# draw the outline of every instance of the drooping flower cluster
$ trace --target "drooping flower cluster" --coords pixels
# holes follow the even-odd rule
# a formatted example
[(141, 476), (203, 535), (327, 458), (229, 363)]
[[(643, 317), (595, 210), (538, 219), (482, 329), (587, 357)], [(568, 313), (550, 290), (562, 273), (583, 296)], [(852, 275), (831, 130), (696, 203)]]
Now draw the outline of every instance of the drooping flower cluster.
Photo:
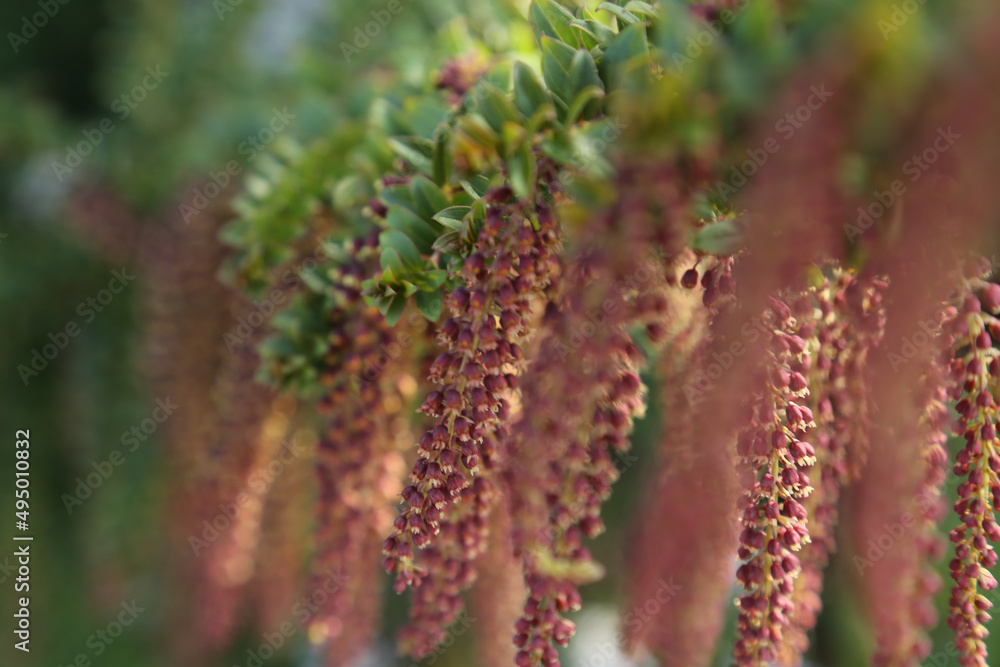
[(739, 435), (737, 452), (750, 485), (740, 502), (743, 528), (740, 538), (739, 558), (743, 562), (736, 575), (746, 592), (739, 599), (738, 637), (734, 653), (738, 665), (757, 665), (775, 661), (794, 608), (791, 599), (795, 579), (801, 568), (797, 553), (809, 540), (807, 513), (803, 503), (812, 491), (808, 471), (816, 461), (815, 449), (805, 439), (816, 425), (808, 404), (810, 393), (807, 379), (811, 366), (807, 340), (814, 334), (813, 307), (809, 295), (800, 295), (792, 301), (795, 311), (784, 301), (773, 297), (766, 318), (773, 335), (769, 344), (764, 392), (751, 403), (749, 424)]
[(328, 422), (316, 449), (316, 471), (318, 486), (316, 544), (309, 591), (324, 591), (323, 601), (310, 624), (310, 635), (330, 656), (353, 657), (371, 642), (379, 611), (378, 599), (368, 593), (376, 574), (381, 533), (388, 525), (393, 497), (398, 487), (391, 465), (397, 450), (395, 417), (401, 412), (406, 375), (405, 360), (394, 355), (397, 335), (374, 306), (363, 301), (361, 283), (377, 266), (377, 235), (372, 234), (349, 241), (350, 257), (331, 271), (328, 349), (324, 352), (327, 365), (319, 381), (327, 388), (318, 409)]
[(868, 446), (868, 416), (870, 388), (867, 362), (870, 351), (881, 343), (886, 318), (881, 296), (886, 284), (880, 278), (862, 277), (834, 266), (830, 278), (823, 277), (821, 284), (810, 291), (816, 303), (816, 330), (809, 351), (814, 360), (807, 378), (811, 395), (809, 404), (817, 424), (813, 441), (817, 459), (809, 474), (813, 491), (804, 503), (810, 518), (810, 541), (799, 554), (801, 569), (792, 597), (795, 607), (780, 655), (780, 664), (797, 665), (810, 644), (806, 634), (813, 629), (822, 607), (823, 571), (836, 547), (835, 533), (838, 522), (841, 488), (854, 479), (851, 459), (863, 459)]
[(965, 437), (966, 443), (957, 456), (953, 473), (965, 479), (958, 488), (958, 498), (954, 508), (962, 523), (949, 536), (955, 545), (955, 556), (950, 563), (951, 576), (954, 581), (950, 601), (949, 625), (956, 633), (956, 644), (962, 666), (986, 667), (985, 627), (992, 604), (979, 590), (990, 591), (996, 589), (997, 581), (989, 571), (998, 561), (992, 543), (1000, 540), (1000, 528), (997, 523), (995, 509), (1000, 501), (1000, 442), (997, 431), (1000, 409), (997, 402), (997, 381), (1000, 376), (1000, 354), (992, 342), (1000, 338), (1000, 321), (986, 311), (1000, 312), (1000, 285), (986, 284), (979, 280), (969, 287), (982, 289), (980, 295), (969, 289), (951, 324), (954, 341), (954, 356), (950, 365), (950, 374), (953, 384), (948, 396), (957, 402), (958, 419), (953, 426), (955, 434)]
[[(465, 285), (454, 290), (447, 301), (453, 317), (444, 322), (438, 336), (448, 350), (432, 363), (430, 379), (442, 386), (424, 401), (420, 410), (438, 421), (420, 437), (418, 460), (403, 497), (408, 505), (395, 521), (395, 533), (384, 542), (385, 569), (396, 574), (396, 591), (416, 584), (410, 625), (402, 639), (415, 656), (431, 651), (462, 608), (460, 594), (474, 579), (473, 563), (485, 544), (487, 521), (494, 494), (491, 473), (502, 454), (504, 426), (523, 357), (521, 345), (530, 330), (534, 297), (546, 287), (555, 265), (554, 253), (558, 238), (553, 215), (544, 201), (530, 206), (514, 197), (509, 188), (499, 187), (485, 195), (490, 203), (476, 248), (465, 261), (461, 271)], [(425, 582), (424, 575), (432, 569), (436, 575)], [(440, 530), (440, 539), (431, 541)]]

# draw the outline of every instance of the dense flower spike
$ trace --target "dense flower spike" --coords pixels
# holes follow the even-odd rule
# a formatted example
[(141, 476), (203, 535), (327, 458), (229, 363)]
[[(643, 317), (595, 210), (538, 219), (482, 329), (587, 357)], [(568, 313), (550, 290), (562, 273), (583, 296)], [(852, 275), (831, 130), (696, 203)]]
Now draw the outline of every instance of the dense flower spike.
[(806, 378), (811, 368), (808, 339), (814, 335), (813, 307), (809, 296), (804, 294), (792, 299), (792, 305), (773, 297), (764, 321), (774, 335), (769, 345), (764, 391), (751, 401), (749, 423), (739, 436), (737, 452), (751, 484), (740, 501), (743, 527), (739, 557), (743, 562), (736, 575), (746, 592), (739, 599), (738, 637), (734, 653), (737, 665), (757, 666), (776, 660), (783, 640), (783, 633), (794, 610), (790, 597), (801, 566), (796, 554), (809, 540), (806, 510), (802, 503), (812, 491), (807, 471), (817, 461), (813, 446), (805, 440), (815, 426), (812, 410), (808, 407), (809, 389)]
[(513, 201), (510, 188), (496, 188), (487, 196), (491, 203), (476, 248), (466, 259), (461, 271), (465, 285), (455, 289), (447, 300), (452, 316), (441, 326), (439, 337), (446, 350), (433, 363), (429, 378), (442, 386), (428, 396), (420, 410), (438, 421), (419, 438), (419, 458), (411, 475), (413, 483), (402, 492), (407, 505), (395, 522), (395, 531), (385, 545), (386, 569), (397, 574), (397, 591), (419, 579), (419, 571), (414, 564), (415, 550), (426, 546), (438, 531), (442, 510), (468, 488), (485, 459), (493, 455), (491, 436), (507, 415), (509, 395), (516, 387), (516, 371), (522, 359), (521, 340), (527, 335), (532, 297), (546, 285), (555, 261), (552, 253), (557, 240), (555, 220), (545, 203), (527, 211), (521, 202)]
[(841, 488), (855, 478), (853, 461), (863, 462), (868, 446), (870, 383), (867, 362), (870, 351), (881, 343), (885, 321), (882, 294), (886, 284), (879, 278), (860, 278), (848, 271), (835, 267), (831, 271), (831, 279), (823, 278), (822, 283), (810, 291), (815, 300), (816, 332), (810, 343), (810, 353), (815, 360), (806, 378), (811, 391), (810, 407), (817, 425), (814, 440), (817, 462), (808, 473), (814, 491), (804, 503), (810, 517), (810, 543), (804, 546), (799, 556), (802, 570), (796, 581), (792, 599), (795, 606), (779, 659), (782, 665), (798, 665), (809, 645), (807, 634), (815, 625), (822, 607), (823, 571), (836, 547), (835, 537)]
[(377, 267), (377, 236), (371, 235), (347, 243), (352, 251), (350, 259), (334, 269), (329, 296), (334, 304), (329, 316), (329, 346), (324, 357), (328, 365), (320, 381), (329, 387), (319, 409), (329, 422), (319, 441), (315, 459), (318, 485), (316, 548), (308, 590), (326, 592), (325, 601), (310, 622), (309, 633), (315, 642), (324, 644), (327, 655), (345, 665), (372, 641), (379, 609), (378, 597), (371, 594), (381, 537), (379, 532), (387, 527), (395, 483), (391, 469), (396, 447), (393, 429), (396, 418), (402, 412), (404, 363), (385, 352), (394, 348), (396, 335), (376, 308), (363, 301), (360, 282)]
[(983, 309), (997, 311), (1000, 300), (1000, 286), (980, 280), (973, 282), (965, 293), (964, 300), (949, 324), (954, 338), (954, 356), (950, 366), (952, 385), (949, 397), (957, 402), (958, 419), (954, 425), (954, 434), (965, 436), (966, 444), (957, 456), (953, 473), (965, 479), (958, 488), (958, 498), (954, 508), (962, 523), (951, 532), (951, 540), (955, 545), (955, 556), (950, 563), (951, 576), (954, 581), (950, 601), (949, 626), (955, 631), (960, 662), (964, 667), (983, 667), (987, 666), (985, 640), (987, 633), (985, 626), (992, 604), (980, 591), (993, 591), (998, 584), (990, 571), (998, 561), (992, 542), (1000, 541), (1000, 529), (996, 520), (995, 509), (1000, 501), (1000, 441), (996, 435), (1000, 413), (996, 397), (1000, 375), (1000, 355), (993, 341), (1000, 338), (1000, 321)]
[[(621, 170), (622, 194), (609, 209), (590, 220), (582, 243), (575, 250), (580, 259), (553, 292), (542, 321), (546, 334), (524, 379), (523, 409), (514, 429), (515, 450), (508, 478), (515, 506), (515, 545), (524, 562), (528, 598), (514, 638), (518, 665), (559, 665), (557, 645), (566, 646), (576, 627), (563, 614), (580, 608), (578, 586), (602, 577), (604, 569), (594, 562), (582, 541), (604, 532), (600, 509), (619, 475), (617, 460), (627, 455), (633, 420), (645, 411), (645, 389), (638, 374), (646, 359), (629, 332), (641, 328), (654, 346), (663, 342), (668, 330), (667, 275), (685, 219), (684, 198), (670, 169), (644, 173), (630, 166)], [(637, 256), (634, 250), (652, 248), (660, 250)], [(630, 215), (627, 225), (621, 216)]]
[[(672, 325), (658, 365), (664, 425), (658, 450), (659, 470), (648, 491), (651, 508), (636, 523), (632, 584), (623, 621), (629, 648), (634, 651), (640, 646), (652, 649), (665, 664), (701, 667), (710, 664), (724, 620), (723, 610), (731, 589), (732, 557), (738, 547), (734, 525), (737, 485), (730, 438), (720, 440), (718, 447), (710, 446), (697, 434), (697, 423), (711, 379), (706, 370), (714, 374), (710, 328), (719, 306), (729, 303), (733, 257), (707, 257), (694, 264), (684, 255), (676, 264), (681, 274), (669, 294)], [(713, 282), (724, 288), (720, 298), (704, 298)], [(677, 512), (693, 498), (699, 498), (698, 512)], [(705, 278), (718, 275), (717, 282)]]
[(510, 402), (517, 389), (523, 355), (521, 346), (530, 333), (533, 299), (546, 288), (555, 265), (554, 253), (558, 240), (554, 217), (547, 203), (515, 200), (509, 188), (499, 187), (486, 194), (491, 204), (477, 244), (461, 268), (464, 285), (454, 290), (448, 300), (453, 317), (444, 322), (438, 335), (447, 350), (432, 363), (430, 378), (442, 386), (427, 398), (420, 410), (438, 420), (420, 439), (418, 459), (411, 477), (413, 483), (402, 491), (407, 506), (396, 520), (394, 534), (384, 542), (385, 569), (396, 574), (396, 590), (401, 592), (408, 584), (415, 587), (410, 626), (400, 635), (403, 648), (418, 657), (430, 652), (444, 636), (444, 629), (457, 618), (463, 606), (460, 594), (475, 578), (474, 562), (486, 544), (488, 519), (495, 499), (493, 474), (498, 458), (502, 458)]

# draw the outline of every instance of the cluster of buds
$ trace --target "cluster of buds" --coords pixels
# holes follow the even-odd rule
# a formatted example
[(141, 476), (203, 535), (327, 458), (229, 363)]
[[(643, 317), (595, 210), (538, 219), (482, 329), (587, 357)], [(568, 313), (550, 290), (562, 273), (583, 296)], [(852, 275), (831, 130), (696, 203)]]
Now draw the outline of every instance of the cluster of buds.
[[(429, 570), (415, 559), (417, 550), (427, 548), (443, 526), (451, 510), (477, 475), (488, 473), (498, 455), (496, 431), (508, 418), (510, 393), (516, 391), (522, 359), (521, 344), (529, 332), (533, 299), (546, 287), (556, 263), (555, 252), (558, 241), (557, 223), (547, 204), (517, 201), (507, 185), (490, 190), (485, 197), (490, 204), (474, 250), (460, 269), (464, 284), (453, 291), (447, 301), (452, 315), (440, 327), (439, 340), (447, 348), (431, 365), (429, 378), (441, 386), (429, 395), (419, 410), (436, 421), (419, 439), (417, 460), (411, 475), (412, 483), (402, 491), (406, 506), (396, 519), (393, 533), (383, 544), (385, 570), (396, 574), (395, 589), (400, 592), (420, 580)], [(456, 538), (467, 516), (456, 523), (454, 516), (449, 522)], [(467, 552), (460, 560), (467, 563), (475, 554)], [(486, 516), (475, 519), (485, 525)]]
[(703, 260), (709, 265), (700, 273), (697, 265), (685, 271), (682, 275), (680, 281), (684, 288), (693, 289), (700, 283), (703, 288), (702, 297), (704, 307), (712, 309), (717, 308), (724, 300), (733, 298), (735, 294), (735, 285), (732, 274), (736, 259), (731, 255), (712, 255)]
[(955, 556), (949, 564), (953, 581), (948, 624), (956, 632), (956, 645), (962, 667), (985, 667), (987, 654), (984, 640), (988, 633), (985, 626), (992, 603), (978, 590), (990, 591), (997, 587), (997, 581), (989, 571), (997, 562), (997, 555), (990, 543), (1000, 540), (1000, 527), (996, 522), (995, 509), (1000, 499), (1000, 441), (997, 436), (997, 424), (1000, 411), (997, 401), (997, 380), (1000, 376), (1000, 353), (994, 345), (994, 340), (1000, 340), (1000, 320), (985, 311), (1000, 312), (1000, 286), (977, 279), (969, 282), (964, 299), (950, 324), (953, 341), (953, 355), (950, 365), (951, 386), (949, 398), (956, 401), (957, 420), (954, 425), (954, 434), (964, 436), (966, 443), (957, 456), (953, 471), (957, 476), (967, 478), (960, 484), (954, 508), (962, 523), (949, 534), (955, 546)]
[(810, 372), (809, 340), (814, 334), (813, 307), (809, 295), (802, 295), (794, 300), (795, 314), (786, 302), (772, 298), (767, 323), (773, 335), (769, 343), (763, 393), (754, 397), (748, 407), (750, 414), (748, 424), (739, 435), (737, 450), (748, 487), (739, 504), (743, 527), (738, 555), (742, 563), (736, 575), (746, 592), (738, 600), (737, 642), (734, 653), (736, 664), (750, 667), (775, 661), (794, 607), (791, 597), (801, 564), (796, 554), (809, 540), (806, 509), (802, 503), (811, 493), (809, 469), (817, 461), (813, 446), (804, 439), (815, 425), (812, 411), (808, 406), (810, 395), (807, 377)]
[(517, 666), (558, 666), (558, 645), (566, 646), (576, 627), (563, 615), (580, 607), (578, 586), (601, 578), (604, 570), (594, 562), (583, 541), (604, 531), (600, 508), (620, 474), (615, 459), (628, 451), (633, 420), (644, 412), (645, 394), (638, 372), (646, 358), (627, 332), (641, 326), (652, 344), (662, 343), (667, 331), (668, 302), (664, 291), (671, 254), (658, 253), (637, 266), (634, 253), (624, 250), (646, 231), (664, 240), (664, 227), (648, 216), (650, 193), (632, 183), (618, 206), (629, 211), (627, 228), (618, 210), (592, 219), (594, 245), (581, 249), (581, 257), (549, 303), (543, 321), (546, 333), (523, 385), (524, 410), (515, 426), (509, 483), (515, 500), (514, 544), (524, 563), (529, 594), (514, 639)]
[(458, 619), (464, 608), (462, 592), (470, 587), (476, 579), (475, 561), (486, 549), (489, 538), (489, 518), (498, 497), (493, 480), (483, 475), (474, 479), (471, 485), (463, 489), (457, 502), (448, 506), (440, 524), (440, 535), (420, 553), (420, 564), (428, 573), (413, 585), (409, 624), (400, 631), (398, 638), (401, 650), (417, 659), (427, 656), (445, 639), (448, 628)]
[[(309, 629), (314, 636), (325, 638), (329, 652), (350, 656), (364, 647), (373, 633), (377, 608), (362, 614), (364, 593), (356, 587), (368, 578), (361, 575), (372, 568), (380, 539), (377, 530), (380, 516), (392, 505), (383, 490), (386, 486), (386, 457), (394, 446), (389, 426), (403, 405), (397, 382), (403, 368), (384, 353), (394, 345), (395, 335), (376, 307), (363, 301), (362, 281), (378, 268), (378, 237), (374, 233), (348, 242), (349, 258), (331, 271), (332, 283), (328, 296), (334, 305), (328, 315), (330, 334), (321, 381), (326, 390), (318, 408), (328, 423), (318, 445), (315, 464), (318, 486), (316, 542), (311, 588), (330, 592)], [(347, 584), (341, 584), (329, 591), (329, 572), (338, 570), (350, 572)], [(348, 622), (353, 623), (353, 633), (342, 632)]]

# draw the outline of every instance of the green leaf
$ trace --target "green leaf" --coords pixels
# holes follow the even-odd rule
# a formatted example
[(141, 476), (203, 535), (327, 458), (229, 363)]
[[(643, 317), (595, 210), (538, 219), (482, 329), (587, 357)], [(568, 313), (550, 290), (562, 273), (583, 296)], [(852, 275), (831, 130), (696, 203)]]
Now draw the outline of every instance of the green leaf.
[(654, 18), (659, 17), (660, 13), (658, 9), (651, 5), (640, 0), (632, 0), (625, 4), (625, 10), (634, 13)]
[(406, 298), (401, 295), (396, 295), (388, 304), (386, 308), (383, 312), (389, 325), (394, 327), (404, 312), (406, 304)]
[(516, 108), (527, 118), (531, 118), (540, 107), (546, 104), (551, 104), (552, 100), (548, 92), (535, 72), (528, 66), (520, 62), (515, 62), (513, 69), (514, 101)]
[(601, 2), (596, 9), (600, 10), (604, 10), (609, 12), (616, 16), (621, 21), (621, 25), (629, 25), (639, 21), (638, 17), (637, 17), (624, 9), (610, 2)]
[(589, 86), (578, 93), (567, 113), (566, 118), (566, 125), (572, 125), (578, 117), (586, 118), (590, 118), (599, 111), (600, 105), (600, 101), (605, 97), (603, 89), (597, 86)]
[(498, 143), (498, 138), (497, 134), (477, 120), (469, 116), (464, 116), (459, 119), (458, 124), (459, 128), (469, 139), (483, 147), (490, 150), (495, 149)]
[[(573, 57), (569, 74), (573, 88), (572, 93), (568, 100), (571, 112), (573, 105), (577, 100), (581, 93), (591, 88), (597, 88), (600, 92), (600, 97), (595, 97), (592, 92), (582, 108), (582, 118), (589, 118), (600, 111), (600, 99), (603, 95), (604, 86), (592, 55), (588, 51), (581, 49)], [(567, 112), (567, 120), (571, 114)]]
[(496, 132), (501, 132), (504, 122), (522, 123), (524, 119), (519, 114), (511, 102), (501, 90), (487, 81), (483, 80), (477, 85), (476, 96), (479, 110), (492, 129)]
[(418, 308), (423, 315), (431, 322), (436, 322), (440, 317), (442, 309), (442, 294), (439, 288), (432, 291), (420, 291), (415, 294), (415, 301)]
[(733, 220), (724, 219), (707, 224), (696, 233), (692, 241), (692, 248), (716, 255), (728, 255), (737, 251), (743, 244), (743, 237), (739, 225)]
[(410, 186), (417, 214), (427, 220), (431, 220), (437, 212), (449, 206), (450, 202), (441, 189), (425, 177), (417, 176), (412, 179)]
[[(612, 29), (599, 21), (587, 19), (576, 19), (570, 23), (575, 28), (588, 35), (597, 43), (602, 43), (614, 38), (618, 34)], [(593, 46), (589, 46), (583, 45), (587, 48), (593, 48)]]
[(569, 26), (569, 22), (575, 18), (566, 8), (552, 0), (533, 0), (529, 10), (529, 19), (535, 27), (536, 35), (540, 40), (543, 35), (559, 40), (575, 47), (578, 43), (574, 32)]
[(511, 186), (515, 193), (522, 198), (529, 198), (534, 194), (537, 172), (537, 165), (529, 146), (524, 144), (507, 159), (508, 173)]
[(577, 38), (581, 45), (581, 47), (587, 50), (595, 49), (598, 45), (598, 41), (591, 33), (584, 29), (581, 29), (578, 20), (574, 20), (571, 24), (573, 28), (577, 31)]
[[(397, 279), (411, 270), (422, 268), (423, 264), (423, 258), (412, 240), (404, 233), (398, 230), (390, 229), (382, 232), (379, 237), (380, 246), (383, 250), (383, 258), (386, 258), (385, 252), (390, 251), (396, 255), (390, 254), (387, 262), (383, 262), (383, 266), (389, 265)], [(399, 264), (395, 265), (398, 258)]]
[(400, 137), (389, 137), (386, 141), (395, 153), (411, 164), (414, 168), (426, 174), (432, 173), (431, 157), (433, 150), (433, 142), (424, 138), (412, 136), (402, 136)]
[(478, 174), (466, 180), (459, 181), (462, 188), (474, 199), (478, 199), (486, 194), (490, 187), (490, 180), (485, 176)]
[(447, 125), (441, 123), (435, 131), (436, 138), (432, 155), (432, 165), (434, 181), (437, 185), (443, 185), (448, 182), (451, 166), (451, 156), (448, 149), (450, 138), (450, 131)]
[(383, 188), (379, 194), (380, 200), (388, 207), (395, 205), (404, 207), (415, 212), (415, 207), (409, 186), (404, 184), (398, 184)]
[(444, 254), (453, 254), (460, 246), (462, 234), (460, 228), (446, 232), (438, 238), (433, 247), (434, 251)]
[(542, 69), (544, 81), (553, 95), (562, 116), (574, 96), (574, 89), (570, 75), (573, 59), (578, 51), (563, 43), (543, 36), (542, 41)]
[(624, 66), (638, 62), (638, 67), (644, 67), (648, 77), (648, 71), (649, 49), (644, 24), (635, 24), (627, 27), (608, 43), (600, 64), (600, 74), (604, 81), (608, 82), (611, 88), (618, 88), (621, 77), (621, 70)]
[(471, 211), (471, 207), (467, 206), (452, 206), (442, 210), (433, 216), (433, 219), (449, 229), (461, 229), (465, 215)]
[(389, 208), (386, 218), (388, 226), (392, 229), (400, 231), (413, 242), (417, 250), (424, 254), (430, 254), (432, 247), (437, 235), (430, 225), (410, 210), (395, 206)]

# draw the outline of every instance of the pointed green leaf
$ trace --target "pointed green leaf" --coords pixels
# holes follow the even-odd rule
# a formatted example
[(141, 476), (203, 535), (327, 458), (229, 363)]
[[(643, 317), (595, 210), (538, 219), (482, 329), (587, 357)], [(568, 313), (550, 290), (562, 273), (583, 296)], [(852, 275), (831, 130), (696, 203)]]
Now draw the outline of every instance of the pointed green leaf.
[(732, 220), (725, 219), (707, 224), (696, 233), (692, 242), (692, 248), (717, 255), (729, 255), (738, 250), (743, 244), (742, 232), (738, 224)]
[(415, 168), (423, 173), (430, 174), (432, 170), (431, 156), (433, 151), (433, 143), (429, 140), (418, 137), (388, 137), (387, 142), (394, 152), (408, 162)]
[(600, 74), (604, 81), (608, 82), (610, 87), (616, 89), (620, 87), (618, 83), (622, 76), (621, 69), (629, 64), (636, 63), (637, 68), (646, 68), (648, 79), (648, 70), (649, 50), (644, 24), (635, 24), (627, 27), (607, 44), (600, 65)]
[[(573, 57), (569, 74), (573, 87), (571, 96), (567, 101), (571, 106), (582, 92), (590, 88), (597, 87), (603, 95), (604, 86), (599, 75), (597, 67), (593, 57), (588, 51), (581, 49)], [(600, 110), (600, 100), (592, 97), (586, 101), (581, 114), (583, 118), (590, 118)]]
[(384, 313), (386, 320), (390, 326), (395, 326), (405, 310), (406, 302), (406, 298), (400, 295), (396, 295), (388, 305)]
[(437, 235), (430, 225), (414, 213), (405, 208), (393, 206), (389, 208), (386, 218), (390, 229), (397, 230), (409, 238), (420, 253), (429, 254)]
[(531, 118), (542, 105), (551, 103), (551, 98), (538, 76), (530, 67), (523, 63), (515, 62), (513, 69), (514, 101), (516, 107), (526, 118)]
[(486, 194), (490, 187), (490, 182), (488, 178), (482, 175), (476, 175), (466, 180), (460, 181), (462, 188), (472, 197), (477, 200)]
[(449, 229), (461, 229), (465, 215), (471, 211), (471, 207), (467, 206), (452, 206), (442, 210), (433, 216), (433, 219)]
[(542, 68), (544, 81), (551, 92), (557, 103), (557, 109), (564, 113), (574, 96), (574, 88), (570, 76), (573, 59), (578, 51), (563, 43), (543, 36), (542, 41)]
[(453, 254), (458, 248), (461, 241), (461, 231), (459, 229), (446, 232), (438, 238), (433, 247), (433, 251), (445, 254)]
[(402, 206), (411, 210), (415, 210), (415, 206), (413, 202), (411, 190), (406, 184), (399, 184), (383, 188), (379, 194), (379, 198), (387, 207), (395, 205)]
[[(597, 43), (602, 43), (614, 38), (618, 34), (612, 29), (599, 21), (587, 19), (585, 20), (577, 19), (570, 23), (574, 28), (589, 35)], [(591, 49), (595, 45), (585, 46), (585, 48)]]
[(509, 179), (512, 188), (517, 195), (522, 198), (530, 198), (534, 193), (537, 171), (537, 164), (528, 145), (524, 144), (508, 158), (507, 162)]
[[(387, 261), (382, 265), (391, 267), (396, 278), (400, 277), (411, 270), (422, 268), (423, 260), (417, 248), (409, 237), (399, 230), (391, 229), (382, 232), (379, 237), (380, 246), (383, 250), (383, 259), (385, 251), (392, 251)], [(399, 266), (394, 266), (398, 258)]]
[(442, 309), (442, 295), (440, 289), (436, 289), (432, 291), (420, 291), (415, 294), (415, 301), (418, 308), (423, 315), (431, 322), (436, 322), (440, 317)]
[(469, 139), (483, 147), (491, 150), (496, 148), (498, 142), (498, 138), (497, 134), (477, 120), (469, 116), (464, 116), (459, 119), (458, 124), (459, 128)]
[(633, 24), (639, 21), (638, 17), (632, 14), (621, 7), (609, 2), (601, 2), (596, 9), (601, 10), (605, 10), (611, 13), (617, 17), (621, 23), (619, 24), (620, 26)]
[(423, 176), (417, 176), (412, 179), (410, 187), (417, 214), (426, 220), (430, 220), (439, 211), (449, 206), (450, 202), (439, 187)]
[(575, 18), (566, 8), (552, 0), (533, 0), (529, 10), (529, 19), (535, 27), (537, 37), (544, 35), (564, 42), (574, 47), (578, 44), (575, 33), (567, 24)]
[(640, 0), (632, 0), (625, 4), (625, 10), (633, 13), (642, 15), (653, 18), (659, 17), (660, 13), (658, 9), (651, 5)]
[(436, 184), (443, 185), (448, 182), (451, 166), (451, 156), (449, 152), (450, 131), (447, 125), (441, 124), (435, 131), (435, 142), (432, 157), (433, 176)]
[(501, 90), (489, 82), (484, 80), (477, 85), (476, 96), (479, 110), (492, 129), (496, 132), (501, 132), (504, 122), (522, 123), (523, 120), (511, 102)]
[(566, 124), (570, 125), (576, 122), (577, 118), (591, 118), (600, 108), (600, 104), (605, 95), (603, 90), (597, 86), (589, 86), (578, 93), (567, 113), (566, 120)]

